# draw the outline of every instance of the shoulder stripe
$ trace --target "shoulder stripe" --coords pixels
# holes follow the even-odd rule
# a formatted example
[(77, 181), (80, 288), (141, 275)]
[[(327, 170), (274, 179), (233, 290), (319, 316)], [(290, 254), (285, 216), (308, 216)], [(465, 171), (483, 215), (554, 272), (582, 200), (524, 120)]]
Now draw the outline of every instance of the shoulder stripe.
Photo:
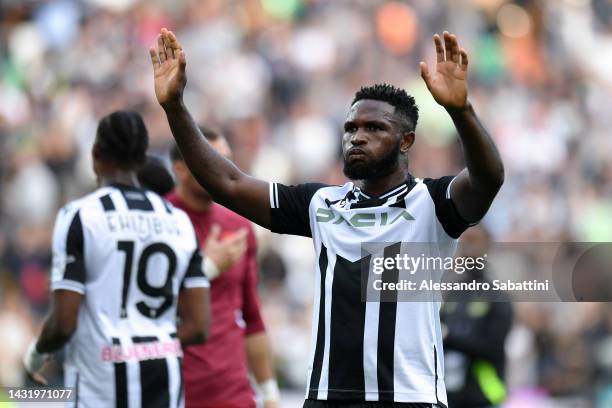
[(115, 207), (111, 197), (110, 198), (110, 193), (100, 197), (100, 198), (104, 211), (106, 212), (115, 210)]
[(280, 208), (280, 205), (278, 197), (278, 187), (277, 183), (275, 183), (275, 187), (274, 192), (275, 196), (276, 208)]
[(69, 228), (66, 240), (66, 257), (67, 255), (64, 279), (71, 280), (85, 284), (84, 245), (83, 230), (80, 215), (80, 211), (77, 211), (74, 216)]
[(449, 183), (446, 192), (446, 199), (450, 199), (451, 197), (450, 190), (452, 185), (456, 178), (457, 177), (453, 177), (453, 178)]
[(270, 207), (274, 209), (279, 208), (278, 203), (278, 198), (277, 183), (270, 183)]
[(122, 195), (126, 202), (128, 209), (131, 210), (154, 211), (153, 205), (143, 192), (136, 190), (132, 190), (120, 189)]
[(161, 199), (164, 206), (168, 214), (172, 214), (172, 210), (170, 206), (170, 204), (167, 200), (162, 197)]

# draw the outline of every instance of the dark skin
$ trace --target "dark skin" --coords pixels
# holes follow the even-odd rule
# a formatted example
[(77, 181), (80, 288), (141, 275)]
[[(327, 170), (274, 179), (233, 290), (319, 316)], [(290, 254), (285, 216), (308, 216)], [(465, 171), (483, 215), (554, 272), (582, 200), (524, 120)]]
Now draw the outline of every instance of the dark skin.
[(352, 105), (344, 125), (344, 133), (342, 141), (342, 146), (345, 162), (350, 163), (360, 161), (367, 165), (393, 148), (399, 139), (400, 147), (400, 153), (397, 157), (395, 164), (395, 169), (392, 173), (380, 178), (371, 178), (355, 181), (358, 187), (371, 196), (379, 196), (405, 181), (407, 176), (407, 171), (401, 163), (405, 159), (405, 155), (413, 144), (415, 135), (413, 131), (403, 133), (401, 124), (394, 112), (395, 108), (388, 103), (374, 100), (361, 100)]
[[(55, 290), (53, 294), (53, 300), (52, 309), (43, 324), (41, 334), (37, 341), (36, 348), (40, 353), (52, 353), (62, 348), (70, 339), (76, 330), (80, 306), (84, 296), (76, 292), (68, 290)], [(204, 343), (208, 332), (210, 320), (209, 292), (207, 288), (185, 288), (180, 291), (177, 308), (177, 314), (180, 319), (177, 329), (177, 336), (183, 345)], [(137, 178), (135, 170), (131, 166), (119, 163), (104, 155), (98, 145), (94, 144), (92, 151), (93, 160), (98, 186), (101, 187), (116, 183), (133, 186), (137, 186)], [(39, 372), (27, 374), (33, 381), (42, 385), (47, 385), (47, 380)]]
[[(163, 28), (158, 38), (157, 48), (150, 48), (149, 52), (153, 66), (156, 97), (166, 113), (170, 127), (187, 165), (199, 183), (210, 193), (214, 200), (260, 225), (270, 229), (269, 185), (242, 172), (234, 165), (217, 153), (203, 137), (183, 102), (183, 91), (186, 84), (185, 66), (186, 62), (185, 52), (174, 34)], [(451, 187), (451, 197), (460, 215), (469, 222), (478, 221), (484, 216), (504, 181), (504, 169), (498, 152), (492, 140), (478, 119), (467, 97), (468, 56), (466, 51), (459, 47), (456, 36), (444, 31), (442, 38), (436, 33), (434, 40), (437, 58), (435, 72), (431, 73), (425, 61), (420, 63), (421, 75), (434, 99), (447, 110), (457, 129), (463, 148), (467, 166), (457, 176)], [(346, 132), (343, 138), (343, 151), (347, 160), (367, 160), (379, 157), (400, 138), (400, 151), (397, 161), (405, 160), (405, 155), (414, 141), (414, 131), (402, 131), (392, 106), (380, 101), (362, 100), (353, 105), (347, 119), (350, 132)], [(406, 176), (403, 166), (398, 165), (397, 169), (384, 177), (354, 181), (369, 195), (376, 196), (403, 182)], [(358, 146), (362, 152), (362, 156), (346, 157), (350, 149)]]

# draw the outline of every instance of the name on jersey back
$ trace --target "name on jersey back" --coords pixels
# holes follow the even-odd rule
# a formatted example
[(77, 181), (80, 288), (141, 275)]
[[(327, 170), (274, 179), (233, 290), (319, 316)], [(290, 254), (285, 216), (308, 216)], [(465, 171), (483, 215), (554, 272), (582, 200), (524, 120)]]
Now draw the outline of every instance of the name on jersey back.
[(106, 222), (108, 230), (113, 233), (131, 233), (136, 234), (142, 238), (154, 235), (172, 235), (181, 236), (181, 229), (178, 222), (178, 219), (170, 214), (166, 216), (155, 213), (130, 212), (128, 213), (114, 213), (106, 214)]

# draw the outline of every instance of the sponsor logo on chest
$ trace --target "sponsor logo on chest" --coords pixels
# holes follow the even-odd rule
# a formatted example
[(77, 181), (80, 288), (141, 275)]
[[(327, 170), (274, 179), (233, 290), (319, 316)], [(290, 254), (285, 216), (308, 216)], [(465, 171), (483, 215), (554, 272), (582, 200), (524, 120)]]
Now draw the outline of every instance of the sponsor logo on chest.
[(316, 219), (317, 223), (346, 224), (357, 228), (374, 227), (383, 227), (392, 225), (400, 222), (411, 221), (416, 220), (407, 210), (398, 208), (396, 209), (389, 209), (385, 211), (375, 212), (358, 212), (349, 216), (337, 212), (327, 208), (317, 208), (316, 215)]

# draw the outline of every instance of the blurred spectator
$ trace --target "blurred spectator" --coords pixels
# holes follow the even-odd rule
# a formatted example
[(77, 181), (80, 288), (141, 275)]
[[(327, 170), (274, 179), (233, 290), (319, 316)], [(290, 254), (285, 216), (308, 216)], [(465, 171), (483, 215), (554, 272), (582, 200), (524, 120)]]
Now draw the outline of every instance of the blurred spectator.
[[(498, 406), (506, 400), (508, 393), (506, 383), (506, 366), (505, 343), (512, 324), (513, 316), (511, 300), (489, 302), (480, 300), (476, 292), (467, 292), (457, 301), (443, 303), (441, 311), (441, 321), (443, 325), (444, 347), (444, 361), (445, 377), (449, 406), (456, 408), (470, 408)], [(482, 254), (489, 252), (490, 234), (481, 226), (476, 226), (469, 229), (462, 234), (458, 256), (475, 258)], [(460, 280), (490, 283), (489, 272), (486, 268), (464, 274)]]

